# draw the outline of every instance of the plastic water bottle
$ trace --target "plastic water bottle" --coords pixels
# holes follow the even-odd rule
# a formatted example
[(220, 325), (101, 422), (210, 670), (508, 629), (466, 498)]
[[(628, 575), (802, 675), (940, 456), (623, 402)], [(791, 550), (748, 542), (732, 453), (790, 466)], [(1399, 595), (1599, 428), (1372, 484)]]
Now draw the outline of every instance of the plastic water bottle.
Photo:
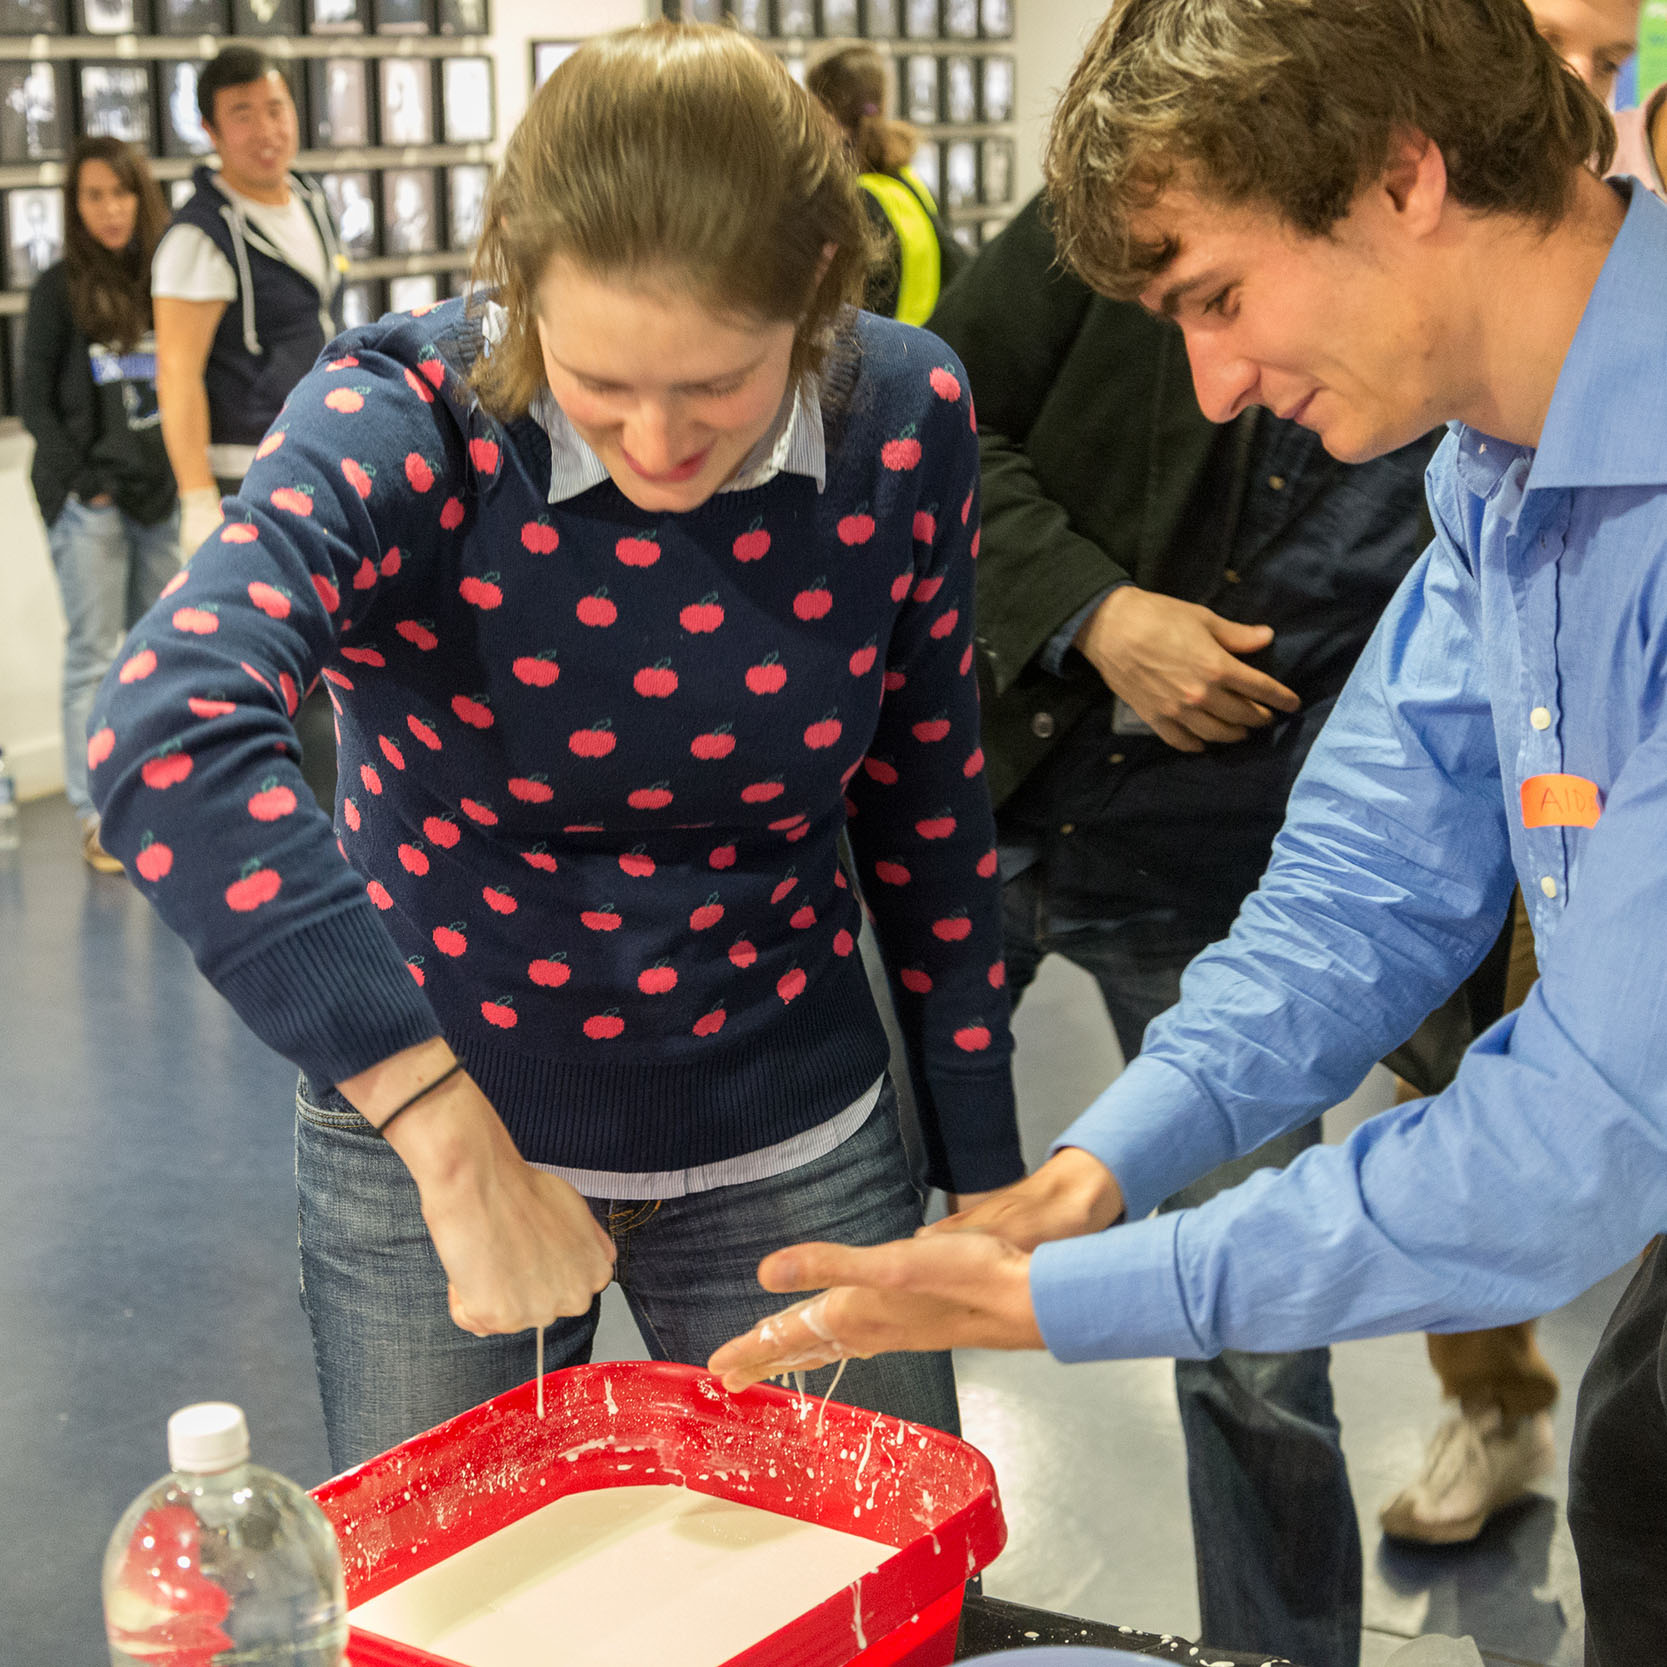
[(0, 750), (0, 851), (12, 851), (18, 849), (20, 843), (19, 820), (15, 780), (5, 762), (3, 750)]
[(111, 1663), (119, 1667), (340, 1667), (346, 1645), (347, 1623), (342, 1565), (334, 1531), (316, 1504), (296, 1484), (249, 1462), (249, 1438), (243, 1412), (224, 1402), (185, 1407), (168, 1421), (168, 1451), (172, 1472), (140, 1496), (127, 1510), (109, 1542), (103, 1565), (103, 1600)]

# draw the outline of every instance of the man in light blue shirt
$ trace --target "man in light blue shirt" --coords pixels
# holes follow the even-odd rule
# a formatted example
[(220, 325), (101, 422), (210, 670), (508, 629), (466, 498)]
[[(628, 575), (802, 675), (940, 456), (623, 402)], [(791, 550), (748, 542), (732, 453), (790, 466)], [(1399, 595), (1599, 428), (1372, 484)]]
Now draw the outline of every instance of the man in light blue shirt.
[[(1440, 419), (1452, 425), (1428, 478), (1436, 541), (1399, 590), (1298, 781), (1271, 867), (1226, 940), (1197, 959), (1135, 1062), (1071, 1129), (1038, 1173), (920, 1241), (865, 1251), (796, 1246), (763, 1264), (773, 1290), (836, 1288), (713, 1357), (732, 1384), (763, 1374), (774, 1355), (1046, 1344), (1061, 1360), (1293, 1348), (1362, 1335), (1516, 1322), (1558, 1305), (1637, 1256), (1667, 1225), (1667, 209), (1641, 188), (1599, 180), (1614, 143), (1608, 118), (1513, 0), (1119, 0), (1078, 67), (1055, 119), (1047, 164), (1063, 250), (1096, 289), (1139, 298), (1183, 329), (1202, 408), (1220, 422), (1255, 403), (1310, 426), (1345, 461), (1378, 455)], [(1655, 1249), (1625, 1296), (1582, 1389), (1569, 1504), (1588, 1611), (1588, 1664), (1605, 1667), (1667, 1637), (1667, 1259)], [(1472, 969), (1500, 927), (1514, 880), (1529, 900), (1542, 976), (1525, 1004), (1479, 1038), (1451, 1086), (1188, 1212), (1148, 1218), (1159, 1198), (1340, 1098)]]

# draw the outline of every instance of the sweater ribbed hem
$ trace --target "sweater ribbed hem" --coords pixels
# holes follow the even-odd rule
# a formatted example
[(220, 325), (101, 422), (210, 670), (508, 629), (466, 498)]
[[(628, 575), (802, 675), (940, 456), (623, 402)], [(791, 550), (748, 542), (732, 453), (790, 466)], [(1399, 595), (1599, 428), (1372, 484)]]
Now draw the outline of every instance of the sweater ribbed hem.
[(333, 1084), (353, 1076), (397, 1052), (439, 1035), (440, 1025), (368, 898), (314, 922), (262, 948), (259, 954), (215, 978), (216, 985), (248, 1027), (271, 1048), (300, 1065), (313, 1083)]

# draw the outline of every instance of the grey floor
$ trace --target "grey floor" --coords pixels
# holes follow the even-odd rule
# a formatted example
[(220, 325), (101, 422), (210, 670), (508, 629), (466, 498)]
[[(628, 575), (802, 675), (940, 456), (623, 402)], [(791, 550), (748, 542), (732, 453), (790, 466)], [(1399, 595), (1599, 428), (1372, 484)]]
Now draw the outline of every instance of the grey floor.
[[(196, 974), (186, 953), (122, 880), (96, 878), (83, 867), (62, 800), (25, 806), (23, 851), (0, 857), (0, 1421), (0, 1510), (0, 1667), (90, 1667), (103, 1660), (97, 1574), (105, 1537), (127, 1501), (164, 1469), (165, 1417), (190, 1399), (231, 1398), (246, 1407), (260, 1460), (311, 1486), (328, 1473), (305, 1326), (295, 1299), (290, 1067), (255, 1042)], [(992, 1595), (1152, 1630), (1192, 1635), (1197, 1625), (1180, 1439), (1168, 1366), (1158, 1362), (1061, 1367), (1043, 1357), (970, 1353), (959, 1361), (966, 1431), (998, 1467), (1011, 1541), (986, 1580)], [(1474, 1635), (1492, 1662), (1577, 1667), (1581, 1620), (1573, 1554), (1561, 1513), (1561, 1477), (1468, 1549), (1420, 1553), (1383, 1547), (1375, 1528), (1375, 1505), (1415, 1469), (1439, 1407), (1420, 1338), (1396, 1338), (1339, 1348), (1334, 1373), (1368, 1555), (1366, 1667), (1378, 1667), (1401, 1641), (1425, 1631)], [(1032, 1158), (1121, 1065), (1093, 986), (1072, 968), (1051, 961), (1018, 1013), (1020, 1101)], [(1565, 1459), (1572, 1389), (1622, 1283), (1620, 1275), (1544, 1322), (1541, 1341), (1570, 1392), (1556, 1414)], [(642, 1352), (622, 1304), (607, 1304), (600, 1353), (630, 1359)], [(1383, 1104), (1385, 1084), (1371, 1080), (1331, 1121), (1342, 1128)]]

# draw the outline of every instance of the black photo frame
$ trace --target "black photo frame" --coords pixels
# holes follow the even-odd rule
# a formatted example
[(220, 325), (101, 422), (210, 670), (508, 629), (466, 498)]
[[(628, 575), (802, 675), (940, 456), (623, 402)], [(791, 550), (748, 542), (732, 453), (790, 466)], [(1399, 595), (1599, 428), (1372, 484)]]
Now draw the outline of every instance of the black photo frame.
[(235, 34), (262, 37), (299, 34), (301, 30), (301, 0), (232, 0), (232, 30)]
[(899, 38), (901, 30), (901, 17), (899, 0), (864, 0), (863, 13), (863, 33), (868, 39), (886, 40)]
[(941, 61), (942, 103), (944, 121), (953, 125), (972, 125), (978, 121), (979, 106), (977, 65), (970, 54), (952, 54)]
[(27, 187), (8, 191), (5, 198), (6, 258), (7, 287), (16, 290), (26, 289), (45, 271), (63, 257), (65, 230), (65, 204), (63, 191), (57, 187)]
[(307, 27), (310, 34), (321, 36), (361, 36), (368, 32), (370, 21), (370, 0), (307, 0)]
[(198, 101), (198, 82), (205, 63), (198, 60), (165, 60), (158, 64), (161, 117), (160, 128), (162, 154), (169, 157), (194, 157), (210, 154), (215, 146), (202, 122)]
[(376, 181), (371, 171), (361, 169), (326, 172), (319, 177), (343, 251), (351, 261), (372, 259), (379, 253)]
[(434, 141), (434, 104), (432, 62), (426, 58), (382, 58), (378, 64), (378, 126), (381, 145), (391, 147), (431, 145)]
[(1013, 201), (1016, 158), (1014, 140), (1004, 136), (986, 137), (982, 142), (979, 173), (980, 185), (980, 201), (986, 205), (1005, 206)]
[(529, 43), (531, 55), (531, 90), (536, 92), (556, 69), (563, 62), (575, 52), (581, 43), (574, 40), (534, 40)]
[(446, 200), (446, 247), (454, 251), (466, 252), (472, 249), (479, 233), (492, 171), (489, 164), (463, 163), (445, 168)]
[(939, 121), (940, 93), (939, 60), (934, 54), (918, 53), (904, 56), (901, 62), (900, 87), (901, 113), (906, 120), (914, 124), (925, 126), (935, 125)]
[(345, 330), (374, 322), (381, 316), (384, 309), (384, 299), (380, 281), (367, 279), (354, 279), (344, 283), (340, 290)]
[(432, 167), (409, 167), (382, 170), (381, 197), (384, 253), (389, 256), (404, 256), (437, 252), (441, 246), (440, 206), (436, 172)]
[(39, 34), (58, 35), (67, 33), (68, 19), (67, 0), (0, 0), (0, 35), (15, 36), (30, 36)]
[(307, 67), (311, 146), (320, 149), (365, 148), (375, 144), (375, 132), (370, 92), (369, 59), (344, 55), (309, 59)]
[(1016, 102), (1016, 61), (1008, 54), (992, 53), (984, 55), (980, 63), (980, 102), (981, 118), (985, 123), (1003, 124), (1013, 120)]
[(157, 34), (170, 37), (195, 37), (205, 35), (221, 35), (229, 32), (229, 18), (227, 0), (154, 0), (154, 26)]
[(0, 63), (0, 164), (17, 165), (62, 160), (67, 154), (71, 123), (72, 98), (68, 63), (49, 60), (8, 60)]
[(430, 0), (375, 0), (375, 32), (379, 34), (402, 35), (427, 35), (433, 32), (433, 18)]
[(148, 7), (143, 0), (75, 0), (74, 11), (77, 33), (105, 37), (149, 32)]
[(117, 60), (83, 60), (78, 63), (79, 131), (88, 136), (106, 136), (120, 139), (148, 151), (152, 146), (155, 133), (152, 80), (149, 63), (129, 59)]
[(443, 36), (488, 36), (491, 32), (490, 0), (438, 0), (437, 15), (438, 33)]
[(491, 58), (483, 55), (443, 58), (440, 67), (440, 121), (442, 142), (450, 144), (489, 143), (495, 134), (495, 97), (494, 66)]
[(979, 204), (979, 142), (971, 139), (949, 141), (944, 145), (943, 168), (943, 206), (951, 211)]
[(387, 304), (389, 312), (413, 312), (422, 307), (430, 306), (441, 299), (437, 273), (407, 274), (390, 279), (387, 288)]
[(931, 40), (937, 38), (939, 30), (939, 15), (938, 0), (903, 0), (903, 36), (911, 40)]

